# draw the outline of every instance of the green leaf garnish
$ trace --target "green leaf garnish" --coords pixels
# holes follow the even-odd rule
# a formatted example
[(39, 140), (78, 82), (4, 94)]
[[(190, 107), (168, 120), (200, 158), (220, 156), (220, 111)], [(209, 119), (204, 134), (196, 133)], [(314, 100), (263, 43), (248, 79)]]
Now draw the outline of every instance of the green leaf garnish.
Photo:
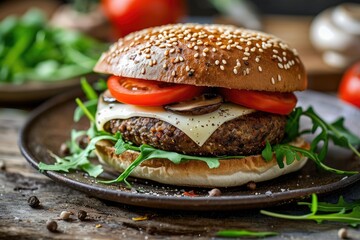
[(96, 177), (102, 172), (102, 168), (100, 164), (98, 167), (92, 165), (88, 159), (91, 152), (95, 149), (95, 143), (101, 140), (106, 140), (117, 141), (116, 137), (108, 135), (103, 135), (92, 138), (87, 147), (78, 154), (73, 154), (73, 155), (62, 158), (52, 153), (50, 154), (56, 159), (56, 163), (54, 165), (50, 165), (40, 162), (38, 166), (40, 171), (48, 170), (57, 171), (69, 172), (69, 170), (73, 170), (80, 169), (86, 172), (91, 176)]
[(119, 177), (113, 180), (105, 181), (101, 181), (99, 182), (110, 184), (110, 183), (125, 182), (130, 188), (131, 186), (126, 180), (133, 170), (143, 162), (147, 160), (154, 159), (167, 159), (171, 161), (176, 164), (181, 164), (179, 163), (185, 162), (189, 160), (197, 160), (205, 162), (209, 168), (217, 168), (220, 164), (219, 160), (223, 158), (191, 156), (168, 151), (160, 150), (148, 145), (144, 144), (143, 143), (140, 147), (136, 147), (128, 143), (124, 142), (121, 136), (115, 144), (115, 153), (120, 154), (127, 150), (139, 151), (140, 153), (139, 155)]
[(96, 92), (95, 91), (87, 81), (85, 77), (81, 78), (81, 85), (82, 89), (84, 92), (88, 100), (97, 100), (98, 98), (98, 96)]
[[(264, 210), (261, 210), (260, 213), (268, 216), (285, 219), (292, 220), (310, 220), (318, 222), (316, 223), (321, 223), (325, 221), (341, 222), (349, 224), (352, 226), (357, 226), (360, 222), (360, 207), (359, 202), (350, 203), (346, 203), (341, 197), (337, 204), (330, 204), (326, 203), (318, 202), (316, 194), (312, 194), (312, 202), (307, 205), (311, 208), (311, 213), (299, 216), (295, 215), (290, 215), (277, 213)], [(333, 212), (326, 214), (318, 214), (318, 212)], [(303, 202), (298, 205), (305, 205)], [(348, 212), (346, 211), (351, 210)]]
[[(323, 212), (338, 212), (343, 210), (344, 208), (345, 210), (346, 211), (351, 210), (356, 207), (359, 207), (360, 205), (360, 200), (359, 200), (352, 202), (346, 202), (343, 197), (344, 196), (340, 196), (337, 203), (318, 202), (317, 205), (317, 207), (318, 211)], [(312, 202), (299, 202), (296, 204), (300, 205), (304, 205), (309, 207), (310, 208), (313, 206)]]
[(231, 238), (246, 237), (264, 237), (275, 236), (279, 234), (276, 232), (266, 232), (242, 230), (238, 230), (234, 229), (235, 230), (222, 230), (217, 232), (216, 235), (216, 236), (221, 237)]
[[(330, 139), (336, 145), (350, 149), (354, 153), (360, 158), (360, 155), (355, 146), (360, 144), (360, 138), (352, 133), (344, 127), (344, 120), (341, 118), (333, 123), (332, 124), (326, 123), (310, 106), (305, 112), (302, 108), (298, 107), (290, 114), (285, 129), (286, 135), (283, 143), (272, 146), (267, 142), (265, 148), (262, 153), (263, 158), (268, 162), (271, 156), (270, 151), (274, 151), (279, 168), (284, 168), (284, 158), (286, 161), (287, 166), (296, 160), (300, 160), (301, 156), (302, 155), (314, 161), (318, 167), (324, 170), (338, 174), (352, 175), (358, 173), (358, 171), (345, 171), (332, 168), (326, 165), (323, 161), (328, 151), (328, 146)], [(309, 150), (293, 146), (287, 143), (303, 134), (314, 133), (318, 130), (321, 132), (312, 140), (310, 149)], [(313, 124), (312, 129), (306, 129), (300, 132), (300, 119), (302, 116), (309, 117)]]

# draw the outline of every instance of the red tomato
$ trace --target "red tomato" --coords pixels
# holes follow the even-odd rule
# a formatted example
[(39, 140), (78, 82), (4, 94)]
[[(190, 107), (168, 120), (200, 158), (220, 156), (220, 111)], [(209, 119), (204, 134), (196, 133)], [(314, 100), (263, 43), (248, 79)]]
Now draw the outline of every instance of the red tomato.
[(185, 2), (182, 0), (150, 0), (152, 1), (144, 0), (101, 0), (102, 9), (117, 31), (118, 37), (125, 36), (131, 32), (154, 26), (156, 26), (178, 22), (180, 18), (184, 16), (186, 12)]
[(224, 98), (229, 101), (243, 106), (262, 111), (267, 112), (285, 115), (289, 114), (294, 108), (296, 106), (297, 100), (296, 96), (292, 93), (282, 93), (255, 91), (229, 89), (222, 88), (220, 91)]
[(339, 89), (339, 97), (343, 100), (352, 104), (360, 108), (360, 62), (358, 62), (348, 69), (345, 73), (340, 84)]
[(107, 84), (110, 92), (114, 98), (121, 102), (134, 105), (145, 106), (161, 106), (166, 104), (188, 100), (194, 97), (199, 95), (203, 92), (205, 88), (196, 86), (181, 84), (174, 84), (155, 81), (122, 77), (112, 76), (108, 80)]

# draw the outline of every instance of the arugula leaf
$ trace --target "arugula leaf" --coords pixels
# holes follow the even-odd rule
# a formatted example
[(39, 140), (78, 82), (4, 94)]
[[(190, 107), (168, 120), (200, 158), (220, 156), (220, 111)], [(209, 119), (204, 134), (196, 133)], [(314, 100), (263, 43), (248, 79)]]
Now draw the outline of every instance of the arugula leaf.
[[(333, 140), (334, 144), (343, 147), (348, 148), (353, 151), (356, 155), (360, 157), (360, 155), (355, 146), (360, 144), (360, 138), (352, 133), (344, 127), (344, 120), (341, 118), (333, 123), (332, 124), (326, 123), (310, 106), (305, 112), (302, 108), (298, 107), (289, 116), (285, 129), (285, 139), (282, 143), (271, 146), (267, 143), (265, 148), (262, 153), (263, 158), (267, 161), (270, 161), (271, 157), (270, 151), (274, 151), (279, 168), (284, 168), (284, 158), (286, 161), (287, 166), (296, 160), (300, 160), (301, 156), (302, 155), (312, 160), (322, 169), (338, 174), (345, 174), (350, 175), (359, 173), (356, 171), (345, 171), (332, 168), (324, 164), (323, 161), (325, 158), (328, 151), (329, 140)], [(303, 134), (314, 133), (320, 129), (320, 133), (312, 140), (310, 150), (304, 149), (289, 145), (288, 142)], [(312, 121), (313, 125), (311, 129), (306, 129), (300, 132), (300, 118), (303, 116), (307, 116)], [(322, 143), (321, 148), (319, 149), (320, 142)]]
[(81, 80), (81, 86), (88, 100), (96, 100), (98, 99), (98, 95), (97, 94), (90, 84), (87, 82), (86, 78), (82, 77)]
[(233, 229), (235, 230), (222, 230), (217, 232), (216, 235), (216, 236), (221, 237), (233, 238), (244, 237), (264, 237), (275, 236), (279, 234), (276, 232), (263, 232), (244, 230), (237, 230)]
[(271, 161), (273, 158), (273, 151), (270, 143), (268, 142), (270, 141), (266, 141), (266, 145), (264, 149), (261, 154), (262, 156), (265, 160), (267, 162)]
[[(261, 210), (260, 213), (268, 216), (285, 219), (294, 220), (310, 220), (318, 222), (316, 223), (321, 223), (325, 221), (341, 222), (349, 224), (352, 226), (357, 226), (360, 222), (360, 206), (356, 204), (351, 205), (349, 204), (345, 204), (339, 200), (339, 203), (332, 209), (335, 211), (330, 211), (329, 205), (322, 203), (319, 204), (317, 198), (316, 194), (312, 194), (312, 201), (310, 205), (311, 209), (311, 213), (299, 216), (295, 215), (290, 215), (271, 212), (269, 211)], [(328, 214), (317, 214), (318, 211), (321, 211), (321, 209), (326, 209), (326, 212), (335, 212)], [(347, 208), (352, 211), (348, 213), (346, 212)], [(341, 208), (342, 204), (346, 207)]]
[(132, 145), (123, 141), (120, 136), (115, 145), (115, 153), (120, 154), (127, 150), (140, 151), (139, 156), (129, 165), (127, 169), (120, 174), (119, 177), (113, 180), (105, 181), (99, 181), (99, 182), (108, 184), (113, 183), (121, 182), (125, 182), (127, 186), (131, 187), (131, 184), (126, 181), (127, 177), (130, 175), (133, 170), (143, 162), (147, 160), (158, 158), (159, 159), (167, 159), (171, 161), (176, 164), (190, 160), (197, 160), (205, 162), (209, 168), (217, 168), (220, 164), (219, 160), (223, 158), (210, 157), (206, 157), (192, 156), (157, 149), (149, 145), (143, 144), (139, 147), (132, 146)]
[(95, 117), (92, 112), (89, 111), (89, 110), (82, 101), (78, 98), (75, 99), (77, 100), (75, 100), (78, 105), (81, 109), (82, 111), (88, 118), (92, 123), (95, 122)]
[(91, 73), (92, 69), (100, 55), (108, 46), (80, 33), (66, 29), (55, 28), (47, 24), (47, 20), (43, 12), (35, 9), (31, 9), (21, 17), (11, 16), (0, 22), (0, 82), (20, 84), (29, 81), (55, 81), (64, 80)]
[[(325, 212), (338, 212), (343, 210), (344, 208), (345, 210), (346, 211), (351, 210), (356, 207), (359, 207), (360, 205), (360, 200), (352, 202), (346, 202), (343, 197), (344, 196), (340, 196), (337, 203), (318, 202), (317, 207), (318, 211)], [(313, 204), (308, 202), (299, 202), (296, 204), (300, 205), (304, 205), (309, 207), (310, 208), (311, 208)]]
[(94, 99), (84, 102), (82, 107), (78, 106), (75, 110), (74, 115), (74, 121), (77, 122), (81, 119), (81, 117), (85, 115), (84, 107), (86, 110), (87, 108), (88, 115), (90, 112), (90, 115), (94, 118), (95, 115), (97, 110), (97, 105), (98, 101), (97, 99)]
[(40, 162), (38, 166), (40, 171), (48, 170), (57, 171), (69, 172), (70, 169), (74, 170), (79, 168), (87, 173), (91, 176), (96, 177), (102, 172), (102, 166), (97, 167), (92, 165), (88, 159), (87, 159), (91, 152), (95, 149), (95, 143), (101, 140), (106, 140), (117, 141), (116, 136), (103, 135), (92, 138), (87, 147), (79, 153), (71, 156), (66, 156), (68, 157), (61, 158), (52, 153), (50, 154), (55, 158), (57, 162), (53, 165), (49, 165), (42, 162)]

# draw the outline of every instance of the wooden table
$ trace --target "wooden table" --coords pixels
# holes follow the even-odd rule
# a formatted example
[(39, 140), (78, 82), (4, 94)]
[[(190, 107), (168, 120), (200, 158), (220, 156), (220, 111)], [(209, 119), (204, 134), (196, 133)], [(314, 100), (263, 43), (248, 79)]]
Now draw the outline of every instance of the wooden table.
[[(340, 228), (348, 226), (343, 224), (333, 223), (318, 224), (314, 222), (281, 220), (263, 216), (257, 210), (222, 212), (193, 212), (156, 210), (124, 205), (94, 198), (56, 183), (34, 170), (20, 154), (17, 144), (17, 138), (19, 130), (29, 113), (22, 110), (0, 108), (0, 225), (0, 239), (39, 239), (132, 239), (195, 239), (208, 239), (214, 237), (217, 231), (223, 229), (244, 229), (258, 231), (278, 231), (280, 235), (271, 239), (337, 239), (337, 233)], [(54, 233), (50, 232), (46, 229), (46, 221), (50, 219), (57, 219), (63, 210), (71, 211), (75, 213), (79, 210), (85, 210), (88, 214), (87, 221), (79, 221), (74, 215), (71, 221), (56, 220), (58, 224), (58, 232)], [(352, 199), (360, 199), (360, 187), (356, 184), (332, 195), (324, 196), (328, 200), (336, 200), (340, 194)], [(295, 205), (289, 205), (271, 209), (275, 211), (287, 211), (294, 214), (304, 214), (306, 209)], [(27, 200), (32, 195), (38, 196), (42, 206), (36, 210), (28, 205)], [(349, 228), (349, 235), (354, 238), (360, 238), (360, 231)], [(134, 222), (133, 217), (148, 216), (148, 220)]]

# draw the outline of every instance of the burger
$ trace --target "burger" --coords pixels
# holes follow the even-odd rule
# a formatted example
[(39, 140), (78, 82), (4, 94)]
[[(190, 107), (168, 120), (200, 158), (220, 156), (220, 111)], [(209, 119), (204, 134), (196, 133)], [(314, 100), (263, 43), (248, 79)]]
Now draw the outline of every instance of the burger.
[[(100, 97), (96, 117), (96, 128), (113, 134), (120, 133), (123, 140), (132, 146), (149, 146), (159, 150), (188, 156), (186, 160), (176, 163), (165, 158), (152, 158), (131, 169), (131, 176), (179, 186), (214, 187), (227, 187), (243, 185), (251, 181), (258, 182), (268, 180), (297, 170), (304, 166), (307, 160), (304, 156), (290, 164), (286, 164), (281, 168), (274, 157), (269, 161), (265, 161), (261, 154), (267, 143), (274, 145), (283, 141), (288, 116), (296, 106), (297, 100), (293, 92), (305, 90), (307, 86), (307, 79), (304, 67), (296, 51), (277, 37), (256, 31), (224, 25), (177, 24), (151, 28), (130, 34), (114, 43), (101, 57), (95, 67), (94, 71), (111, 75), (108, 80), (108, 90)], [(116, 154), (113, 141), (102, 140), (96, 143), (96, 152), (100, 160), (120, 172), (124, 172), (141, 153), (130, 149)], [(206, 157), (220, 159), (218, 166), (210, 168), (205, 162), (196, 159), (200, 157)], [(309, 148), (309, 144), (298, 138), (288, 144), (301, 148)]]

